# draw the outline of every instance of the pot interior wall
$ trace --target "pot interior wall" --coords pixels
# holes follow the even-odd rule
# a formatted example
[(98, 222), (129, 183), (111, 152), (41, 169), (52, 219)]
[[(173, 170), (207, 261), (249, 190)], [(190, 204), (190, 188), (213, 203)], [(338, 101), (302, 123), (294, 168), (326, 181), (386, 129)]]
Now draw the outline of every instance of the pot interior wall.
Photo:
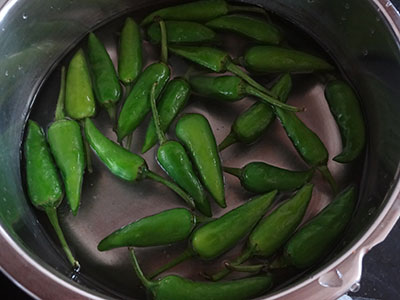
[[(76, 254), (85, 260), (84, 268), (79, 276), (73, 276), (67, 263), (49, 231), (45, 230), (46, 220), (29, 205), (24, 193), (20, 169), (20, 146), (23, 136), (23, 128), (34, 100), (47, 98), (55, 101), (36, 101), (31, 115), (42, 117), (38, 120), (46, 125), (50, 120), (54, 107), (57, 91), (45, 88), (37, 95), (39, 88), (47, 77), (46, 86), (58, 86), (58, 75), (49, 76), (61, 60), (66, 63), (69, 57), (64, 57), (90, 30), (133, 9), (145, 13), (169, 1), (154, 1), (154, 6), (146, 6), (145, 1), (70, 1), (52, 1), (52, 6), (43, 5), (37, 1), (20, 1), (13, 2), (0, 20), (0, 78), (0, 144), (2, 148), (0, 155), (0, 222), (6, 231), (25, 252), (55, 269), (53, 273), (75, 284), (79, 284), (108, 295), (120, 296), (133, 295), (141, 296), (145, 293), (137, 288), (127, 255), (123, 258), (126, 250), (116, 250), (99, 260), (100, 254), (96, 252), (96, 239), (86, 237), (107, 233), (105, 227), (99, 227), (96, 222), (107, 214), (110, 218), (105, 220), (109, 232), (135, 218), (118, 219), (112, 218), (123, 209), (152, 211), (156, 202), (158, 210), (176, 206), (176, 198), (160, 188), (166, 195), (164, 202), (152, 198), (154, 184), (149, 182), (131, 185), (122, 183), (111, 176), (102, 176), (107, 172), (96, 159), (95, 166), (100, 171), (85, 178), (85, 199), (78, 219), (72, 220), (65, 205), (61, 207), (60, 213), (68, 237), (77, 245), (86, 243)], [(391, 192), (392, 184), (397, 181), (396, 175), (399, 159), (399, 121), (396, 112), (400, 111), (399, 94), (396, 78), (400, 78), (400, 58), (398, 44), (382, 15), (372, 3), (360, 0), (350, 1), (326, 1), (312, 0), (272, 1), (247, 1), (263, 6), (300, 27), (317, 40), (336, 62), (360, 95), (367, 122), (369, 143), (364, 164), (360, 161), (351, 166), (335, 167), (338, 174), (342, 174), (345, 182), (354, 176), (357, 181), (362, 166), (363, 173), (358, 210), (346, 235), (334, 254), (326, 259), (325, 263), (342, 254), (361, 237), (380, 212)], [(333, 135), (324, 136), (324, 141), (330, 150), (338, 151), (340, 144), (337, 128), (324, 128)], [(304, 89), (321, 93), (321, 87), (309, 76), (298, 93), (314, 99), (313, 94), (304, 94)], [(119, 38), (111, 34), (123, 21), (116, 20), (103, 32), (110, 46)], [(186, 246), (182, 244), (168, 249), (162, 259), (145, 265), (149, 270)], [(228, 128), (223, 128), (223, 124), (233, 122), (228, 116), (213, 124), (213, 128), (218, 128), (217, 139), (227, 133)], [(219, 110), (219, 105), (205, 110), (201, 103), (195, 103), (193, 110), (203, 112), (210, 116)], [(151, 261), (152, 255), (158, 255), (159, 248), (140, 253), (142, 261)], [(105, 214), (95, 208), (107, 203), (115, 203), (115, 207)], [(262, 159), (267, 154), (250, 150), (246, 155)], [(246, 195), (239, 192), (232, 194), (232, 203), (239, 203), (239, 198)], [(119, 189), (99, 189), (104, 185), (111, 186), (118, 185)], [(234, 157), (241, 153), (233, 149), (227, 157)], [(230, 111), (232, 116), (242, 106), (238, 105)], [(304, 167), (304, 165), (291, 161), (291, 166)], [(322, 201), (326, 198), (326, 191), (320, 191)], [(105, 127), (101, 129), (111, 136), (111, 131)], [(316, 268), (301, 277), (306, 279)], [(228, 179), (228, 184), (238, 184), (232, 179)], [(159, 53), (149, 53), (149, 57), (156, 57)], [(117, 277), (112, 270), (120, 272)], [(110, 55), (115, 59), (115, 51)], [(129, 196), (134, 192), (135, 199)], [(155, 164), (149, 167), (157, 168)], [(185, 272), (185, 266), (180, 271)]]

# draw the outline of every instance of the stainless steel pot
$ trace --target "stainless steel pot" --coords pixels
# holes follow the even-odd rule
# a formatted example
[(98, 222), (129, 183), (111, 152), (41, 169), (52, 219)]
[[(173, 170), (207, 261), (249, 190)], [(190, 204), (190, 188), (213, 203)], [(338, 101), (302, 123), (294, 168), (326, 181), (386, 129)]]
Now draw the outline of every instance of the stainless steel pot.
[[(88, 251), (96, 246), (89, 237), (106, 233), (104, 228), (97, 227), (96, 219), (111, 226), (108, 231), (127, 221), (104, 217), (128, 208), (131, 187), (124, 185), (114, 192), (100, 195), (98, 202), (111, 201), (118, 197), (124, 198), (116, 208), (105, 213), (97, 210), (92, 203), (84, 204), (80, 218), (74, 221), (78, 229), (68, 225), (72, 222), (65, 211), (60, 213), (64, 216), (67, 236), (81, 243), (83, 249), (79, 254), (87, 257), (88, 272), (77, 275), (71, 273), (67, 262), (47, 231), (42, 226), (36, 214), (29, 205), (24, 194), (20, 170), (20, 145), (23, 135), (23, 127), (34, 99), (46, 97), (46, 93), (38, 98), (37, 93), (42, 84), (65, 54), (89, 31), (126, 12), (164, 3), (169, 1), (119, 0), (66, 0), (42, 1), (10, 0), (0, 2), (0, 222), (0, 269), (32, 296), (45, 299), (97, 299), (126, 297), (129, 292), (129, 278), (132, 274), (121, 266), (128, 262), (119, 258), (121, 251), (102, 260), (103, 268), (96, 265), (97, 253)], [(399, 182), (398, 170), (400, 159), (400, 120), (397, 115), (400, 110), (400, 90), (397, 82), (400, 77), (400, 16), (390, 2), (385, 0), (338, 0), (334, 1), (320, 0), (251, 0), (246, 2), (261, 5), (299, 26), (318, 41), (337, 62), (359, 93), (368, 124), (369, 145), (364, 163), (359, 205), (357, 212), (337, 251), (322, 264), (306, 273), (295, 281), (268, 296), (264, 299), (335, 299), (356, 285), (361, 276), (362, 259), (366, 252), (384, 239), (400, 215)], [(320, 129), (318, 123), (311, 124), (318, 131), (324, 130), (324, 140), (330, 151), (340, 151), (340, 140), (335, 127)], [(152, 185), (144, 183), (139, 187), (135, 185), (135, 193), (153, 204), (150, 192)], [(103, 180), (102, 175), (88, 180), (87, 188), (96, 183), (101, 185), (116, 184), (112, 179)], [(44, 115), (51, 115), (53, 106), (43, 103), (36, 103)], [(334, 167), (334, 172), (351, 177), (355, 169)], [(119, 290), (118, 280), (113, 281), (114, 277), (127, 277), (123, 291)], [(150, 204), (132, 204), (134, 209), (151, 210)], [(154, 202), (160, 208), (174, 206), (174, 203)], [(100, 190), (94, 189), (85, 196), (96, 198)], [(318, 194), (322, 200), (327, 197), (322, 189)], [(133, 297), (143, 293), (131, 288)], [(317, 85), (310, 89), (317, 93), (321, 91)], [(312, 93), (305, 93), (302, 97), (313, 98)], [(105, 271), (122, 269), (120, 274)], [(222, 137), (223, 133), (218, 133), (217, 138)], [(114, 265), (118, 269), (107, 269)], [(148, 259), (156, 252), (150, 252)]]

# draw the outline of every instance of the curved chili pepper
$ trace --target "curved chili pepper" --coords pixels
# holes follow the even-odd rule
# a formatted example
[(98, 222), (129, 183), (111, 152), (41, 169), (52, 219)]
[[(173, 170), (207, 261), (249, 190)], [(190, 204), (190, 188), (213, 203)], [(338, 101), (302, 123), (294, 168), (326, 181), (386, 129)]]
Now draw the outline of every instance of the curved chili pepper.
[(190, 207), (194, 208), (194, 203), (192, 198), (183, 191), (180, 187), (149, 170), (145, 161), (142, 157), (131, 152), (105, 137), (95, 126), (91, 120), (88, 117), (85, 121), (85, 131), (86, 137), (90, 145), (99, 158), (107, 167), (112, 173), (122, 179), (129, 181), (135, 181), (143, 179), (151, 179), (163, 184), (179, 195)]
[(175, 266), (191, 257), (196, 256), (204, 260), (209, 260), (218, 257), (236, 245), (238, 241), (250, 232), (267, 211), (275, 198), (277, 191), (273, 191), (269, 193), (251, 199), (247, 202), (216, 219), (207, 223), (194, 231), (190, 239), (190, 247), (179, 256), (156, 271), (151, 274), (149, 278), (153, 278), (163, 272)]
[(156, 102), (155, 93), (156, 85), (155, 83), (150, 94), (150, 99), (155, 127), (160, 145), (157, 152), (157, 160), (165, 172), (182, 188), (193, 197), (196, 208), (206, 216), (211, 216), (212, 214), (210, 205), (203, 188), (193, 169), (192, 164), (183, 146), (179, 143), (175, 141), (167, 141), (166, 137), (161, 129), (160, 120), (156, 106)]
[[(166, 21), (167, 37), (168, 43), (177, 44), (183, 43), (183, 44), (212, 42), (217, 40), (217, 34), (209, 28), (199, 23), (194, 22), (180, 21)], [(157, 23), (153, 23), (148, 27), (147, 31), (147, 35), (151, 43), (156, 44), (160, 43), (161, 39), (161, 32), (159, 27)]]
[(138, 277), (147, 290), (153, 295), (155, 300), (185, 300), (189, 299), (194, 300), (202, 300), (206, 299), (221, 300), (239, 300), (250, 299), (260, 295), (272, 287), (273, 281), (271, 275), (260, 276), (223, 282), (198, 282), (183, 278), (176, 275), (170, 275), (156, 281), (149, 281), (144, 275), (139, 265), (133, 249), (130, 247), (132, 261), (135, 272)]
[(225, 0), (202, 0), (198, 1), (187, 3), (165, 8), (160, 9), (148, 15), (141, 23), (142, 26), (145, 26), (153, 21), (154, 17), (158, 16), (166, 20), (200, 21), (207, 21), (222, 15), (225, 15), (231, 12), (241, 11), (245, 12), (254, 12), (258, 13), (265, 14), (265, 10), (263, 8), (254, 6), (236, 6), (228, 4)]
[(105, 251), (116, 248), (129, 246), (142, 247), (165, 245), (177, 242), (186, 239), (191, 233), (197, 224), (198, 222), (198, 218), (185, 208), (176, 208), (161, 212), (157, 214), (140, 219), (115, 231), (106, 237), (99, 243), (97, 247), (99, 251)]
[(242, 186), (247, 190), (256, 193), (264, 193), (276, 189), (280, 191), (290, 191), (299, 188), (311, 180), (314, 173), (313, 169), (305, 171), (292, 171), (284, 169), (261, 162), (252, 162), (240, 169), (236, 168), (223, 167), (224, 171), (239, 178)]
[[(163, 132), (166, 132), (172, 122), (179, 113), (185, 106), (189, 98), (191, 90), (189, 85), (185, 79), (181, 78), (176, 78), (170, 81), (169, 81), (158, 103), (157, 109), (159, 113), (160, 121), (160, 127)], [(145, 139), (141, 152), (145, 153), (155, 145), (157, 141), (157, 136), (153, 118), (151, 119), (146, 132)]]
[(253, 72), (265, 73), (300, 72), (329, 71), (334, 70), (333, 66), (324, 60), (306, 53), (295, 50), (273, 46), (254, 46), (246, 51), (243, 59), (243, 63), (246, 68), (247, 69)]
[(106, 109), (113, 123), (115, 122), (116, 116), (116, 110), (115, 105), (119, 100), (121, 96), (121, 87), (112, 61), (104, 46), (94, 33), (90, 33), (88, 39), (88, 59), (92, 71), (95, 95), (98, 103)]
[(29, 120), (28, 123), (27, 134), (24, 146), (24, 151), (26, 162), (26, 177), (29, 197), (33, 205), (37, 208), (45, 211), (57, 235), (63, 249), (69, 261), (75, 269), (79, 269), (79, 263), (74, 257), (66, 241), (63, 233), (59, 224), (56, 210), (63, 198), (63, 190), (61, 181), (50, 153), (45, 137), (44, 132), (36, 122)]
[(124, 26), (122, 30), (119, 44), (118, 67), (118, 73), (120, 79), (124, 85), (129, 86), (133, 84), (133, 83), (139, 75), (142, 69), (142, 49), (140, 31), (139, 27), (133, 19), (128, 17), (125, 22)]
[(261, 43), (267, 44), (271, 44), (278, 45), (282, 40), (282, 35), (280, 31), (275, 27), (271, 24), (261, 19), (256, 18), (243, 15), (225, 15), (212, 20), (206, 23), (206, 26), (219, 30), (230, 31), (241, 34), (254, 40)]
[[(244, 270), (240, 268), (240, 265), (249, 259), (254, 256), (269, 257), (279, 250), (295, 231), (304, 217), (307, 208), (312, 196), (313, 184), (306, 184), (290, 199), (283, 203), (264, 219), (260, 221), (251, 233), (247, 241), (246, 246), (241, 255), (237, 257), (234, 261), (230, 262), (228, 269), (224, 269), (211, 276), (206, 277), (212, 280), (216, 281), (221, 279), (230, 273), (230, 271), (249, 271), (249, 269)], [(260, 271), (260, 267), (251, 266), (248, 266), (252, 272)], [(256, 270), (251, 270), (252, 268)]]
[(220, 159), (218, 153), (214, 135), (209, 123), (205, 117), (199, 114), (187, 114), (178, 121), (175, 129), (176, 135), (188, 151), (190, 156), (198, 171), (201, 181), (220, 207), (226, 207), (224, 185), (224, 180), (222, 172)]
[(288, 105), (276, 99), (271, 97), (248, 84), (240, 78), (235, 76), (201, 76), (196, 76), (189, 79), (194, 92), (206, 97), (220, 100), (230, 102), (238, 101), (249, 95), (254, 96), (263, 103), (279, 107), (286, 110), (293, 111), (301, 111), (302, 109)]
[(57, 106), (55, 120), (49, 127), (47, 135), (51, 152), (61, 173), (65, 187), (66, 195), (73, 214), (76, 215), (80, 202), (83, 178), (85, 166), (85, 153), (80, 126), (75, 120), (65, 119), (63, 110), (65, 97), (65, 69), (63, 66), (61, 73), (61, 86)]
[(366, 135), (364, 122), (359, 103), (354, 92), (348, 84), (342, 81), (335, 80), (328, 83), (325, 89), (325, 96), (328, 102), (331, 111), (339, 127), (341, 134), (343, 145), (343, 149), (341, 153), (332, 159), (341, 163), (347, 163), (352, 161), (359, 156), (365, 146)]
[(285, 246), (284, 257), (288, 264), (301, 269), (306, 268), (311, 266), (323, 258), (332, 248), (351, 219), (356, 203), (356, 191), (354, 186), (349, 186), (334, 198), (335, 199), (316, 216), (314, 217), (305, 225), (289, 240)]

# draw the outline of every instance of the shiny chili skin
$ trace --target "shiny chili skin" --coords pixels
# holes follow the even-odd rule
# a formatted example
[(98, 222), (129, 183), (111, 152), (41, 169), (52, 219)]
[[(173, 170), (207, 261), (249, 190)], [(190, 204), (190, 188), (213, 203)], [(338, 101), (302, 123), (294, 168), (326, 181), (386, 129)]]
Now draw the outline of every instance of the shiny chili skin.
[(271, 288), (273, 283), (272, 276), (268, 275), (223, 282), (206, 282), (194, 281), (175, 275), (170, 275), (155, 281), (151, 281), (146, 278), (141, 270), (133, 249), (130, 248), (133, 267), (137, 276), (148, 291), (153, 295), (153, 299), (158, 300), (202, 300), (206, 299), (219, 300), (242, 300), (251, 299), (262, 294)]
[[(203, 43), (212, 42), (217, 40), (217, 36), (215, 32), (209, 28), (199, 23), (194, 22), (180, 21), (166, 21), (167, 36), (167, 40), (169, 44), (184, 44)], [(156, 44), (160, 43), (161, 39), (161, 33), (160, 28), (157, 23), (152, 23), (147, 30), (147, 35), (151, 43)]]
[[(168, 82), (166, 86), (165, 90), (161, 96), (161, 98), (158, 102), (157, 109), (159, 114), (160, 120), (160, 125), (163, 132), (167, 131), (170, 125), (181, 110), (185, 107), (190, 96), (191, 90), (190, 86), (185, 79), (181, 78), (176, 78)], [(157, 136), (156, 132), (153, 118), (151, 118), (146, 132), (145, 139), (141, 152), (145, 153), (155, 145), (157, 141)]]
[(335, 80), (328, 83), (325, 89), (325, 95), (331, 111), (338, 125), (341, 134), (343, 147), (342, 152), (332, 159), (341, 163), (348, 163), (357, 158), (365, 147), (366, 140), (365, 125), (358, 99), (351, 87), (343, 81)]
[[(218, 147), (220, 151), (237, 142), (248, 144), (252, 143), (258, 140), (275, 118), (274, 112), (270, 105), (260, 102), (256, 102), (244, 112), (239, 115), (235, 120), (231, 128), (231, 131)], [(291, 77), (286, 74), (281, 77), (274, 85), (270, 91), (275, 94), (279, 100), (285, 103), (292, 87)]]
[(309, 267), (321, 260), (332, 248), (351, 219), (356, 203), (356, 190), (354, 186), (349, 186), (336, 196), (334, 200), (327, 206), (316, 216), (314, 217), (299, 230), (293, 236), (285, 245), (284, 255), (287, 262), (291, 265), (301, 269)]
[(256, 193), (264, 193), (276, 189), (280, 191), (290, 191), (299, 188), (311, 180), (314, 173), (313, 169), (305, 171), (291, 171), (261, 162), (252, 162), (240, 169), (223, 167), (224, 171), (229, 173), (239, 178), (242, 186), (247, 190)]
[(255, 41), (259, 43), (276, 45), (280, 43), (282, 39), (282, 35), (280, 31), (270, 23), (267, 22), (261, 19), (248, 16), (244, 15), (225, 15), (212, 20), (206, 23), (206, 27), (207, 26), (216, 30), (228, 31), (232, 31), (240, 34), (250, 38)]
[(166, 245), (186, 239), (191, 233), (197, 224), (197, 220), (196, 216), (186, 209), (182, 208), (176, 208), (163, 211), (154, 215), (145, 217), (127, 225), (115, 231), (106, 237), (99, 243), (97, 247), (99, 251), (106, 251), (114, 248), (131, 246), (140, 247), (144, 247)]
[(264, 73), (275, 73), (298, 72), (331, 71), (335, 69), (332, 65), (320, 58), (306, 53), (291, 49), (283, 48), (275, 46), (254, 46), (246, 51), (243, 59), (243, 63), (246, 68), (247, 69), (253, 72)]
[(118, 68), (118, 72), (119, 78), (124, 85), (129, 86), (136, 80), (140, 73), (142, 69), (142, 44), (140, 32), (140, 28), (133, 19), (128, 17), (122, 29), (119, 43)]
[(176, 126), (175, 133), (178, 138), (186, 148), (199, 174), (200, 179), (220, 207), (226, 207), (224, 185), (224, 180), (222, 172), (220, 158), (217, 149), (215, 138), (209, 123), (205, 117), (199, 114), (187, 114), (180, 118)]

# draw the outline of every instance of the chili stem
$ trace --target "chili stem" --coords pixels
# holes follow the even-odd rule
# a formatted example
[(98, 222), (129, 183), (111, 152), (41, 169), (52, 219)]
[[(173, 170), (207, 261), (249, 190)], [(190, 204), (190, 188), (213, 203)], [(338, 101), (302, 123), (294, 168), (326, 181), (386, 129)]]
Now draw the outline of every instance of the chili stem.
[(65, 97), (65, 93), (66, 77), (65, 66), (62, 66), (61, 71), (60, 88), (57, 103), (55, 115), (55, 121), (61, 120), (65, 118), (64, 109)]
[[(83, 138), (84, 142), (84, 145), (86, 153), (86, 157), (87, 169), (89, 173), (93, 173), (92, 163), (91, 158), (91, 153), (90, 146), (88, 142), (85, 133)], [(83, 129), (83, 132), (85, 132), (85, 124), (84, 120), (80, 120), (81, 125)]]
[(319, 166), (318, 169), (324, 178), (330, 185), (332, 189), (334, 194), (336, 195), (338, 192), (338, 188), (335, 180), (327, 166), (326, 165), (324, 166)]
[(218, 145), (218, 151), (221, 151), (225, 149), (233, 144), (237, 142), (237, 139), (234, 133), (235, 132), (230, 132), (228, 136)]
[[(124, 101), (121, 101), (122, 105), (122, 107), (128, 97), (130, 93), (133, 88), (133, 83), (129, 83), (131, 84), (126, 85), (125, 90)], [(130, 150), (131, 145), (132, 141), (132, 137), (133, 133), (132, 133), (128, 136), (127, 141), (127, 142), (125, 146), (126, 149)], [(121, 144), (119, 145), (123, 146), (122, 140), (118, 142)], [(117, 121), (115, 124), (115, 128), (118, 128), (117, 127)], [(113, 131), (117, 132), (117, 130), (116, 129)]]
[(241, 177), (241, 169), (239, 168), (233, 168), (227, 167), (223, 167), (223, 171), (235, 176), (239, 178)]
[(195, 208), (195, 205), (193, 199), (184, 191), (178, 186), (174, 183), (168, 180), (149, 170), (145, 170), (144, 173), (145, 178), (148, 178), (160, 183), (166, 186), (172, 190), (176, 193), (188, 204), (190, 208)]
[(195, 253), (190, 249), (187, 249), (177, 257), (152, 273), (148, 276), (151, 280), (152, 279), (162, 273), (181, 263), (186, 260), (194, 256)]
[(46, 213), (57, 235), (63, 249), (68, 259), (74, 268), (75, 270), (79, 270), (80, 266), (79, 262), (75, 259), (66, 241), (63, 233), (61, 228), (59, 224), (56, 208), (46, 208)]
[(116, 114), (117, 112), (115, 104), (113, 104), (106, 109), (109, 116), (112, 124), (113, 124), (113, 128), (117, 127), (116, 126)]
[(168, 62), (168, 54), (167, 35), (167, 31), (166, 26), (164, 20), (159, 17), (155, 17), (158, 22), (160, 27), (161, 37), (161, 62), (165, 63), (166, 65)]
[(161, 128), (160, 118), (159, 115), (156, 104), (156, 100), (155, 91), (158, 83), (154, 83), (151, 90), (150, 97), (150, 101), (152, 112), (153, 117), (153, 121), (155, 125), (156, 132), (160, 145), (163, 145), (167, 140), (165, 135)]
[(267, 264), (249, 265), (235, 265), (230, 262), (225, 262), (224, 264), (226, 268), (230, 270), (231, 271), (241, 272), (250, 273), (259, 273), (264, 268), (269, 266)]
[(155, 283), (147, 279), (143, 273), (143, 272), (140, 267), (137, 259), (133, 248), (129, 246), (129, 250), (131, 255), (131, 259), (132, 265), (134, 269), (136, 274), (144, 286), (148, 289), (153, 286), (155, 285)]
[(246, 92), (250, 95), (254, 96), (261, 100), (263, 102), (273, 106), (278, 107), (284, 110), (291, 111), (295, 112), (304, 111), (304, 108), (300, 108), (289, 105), (282, 102), (264, 93), (253, 87), (254, 86), (247, 85), (246, 88)]

